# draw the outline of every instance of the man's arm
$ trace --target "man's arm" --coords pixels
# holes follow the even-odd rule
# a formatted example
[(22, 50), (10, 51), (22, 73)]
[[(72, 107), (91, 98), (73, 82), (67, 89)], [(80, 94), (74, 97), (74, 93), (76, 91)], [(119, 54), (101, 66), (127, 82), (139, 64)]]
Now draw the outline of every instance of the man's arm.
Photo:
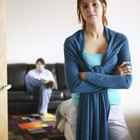
[(46, 85), (47, 88), (57, 89), (56, 81), (55, 80), (53, 75), (51, 71), (47, 70), (46, 71), (46, 76), (44, 78)]

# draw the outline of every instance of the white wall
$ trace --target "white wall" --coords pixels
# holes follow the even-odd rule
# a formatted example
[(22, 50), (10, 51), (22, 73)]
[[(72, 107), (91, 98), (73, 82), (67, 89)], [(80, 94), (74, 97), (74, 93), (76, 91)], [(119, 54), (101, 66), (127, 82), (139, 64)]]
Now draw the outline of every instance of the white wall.
[(140, 90), (139, 85), (140, 81), (139, 77), (140, 59), (140, 25), (140, 20), (139, 16), (140, 12), (139, 4), (140, 6), (140, 1), (136, 0), (118, 0), (116, 1), (108, 0), (108, 11), (109, 23), (109, 27), (122, 32), (128, 36), (130, 47), (134, 74), (133, 79), (133, 83), (130, 89), (128, 90), (123, 90), (121, 91), (122, 99), (122, 106), (124, 110), (125, 116), (127, 122), (134, 140), (139, 140), (140, 138)]
[[(80, 28), (79, 24), (77, 23), (76, 6), (76, 0), (58, 0), (60, 1), (52, 0), (7, 0), (7, 43), (8, 51), (7, 55), (8, 59), (8, 63), (23, 62), (34, 63), (37, 57), (44, 57), (47, 63), (63, 62), (63, 44), (66, 37), (74, 32)], [(127, 35), (129, 40), (134, 72), (134, 79), (132, 87), (128, 90), (122, 90), (122, 104), (125, 114), (128, 125), (135, 140), (139, 139), (135, 137), (140, 137), (139, 130), (140, 132), (140, 91), (139, 87), (140, 55), (140, 17), (139, 19), (140, 7), (139, 9), (140, 1), (138, 0), (116, 0), (108, 0), (108, 13), (109, 27), (115, 30), (122, 32)]]
[(33, 64), (38, 57), (43, 57), (48, 63), (59, 62), (63, 62), (63, 45), (65, 38), (71, 34), (76, 30), (77, 30), (78, 26), (76, 14), (76, 10), (75, 6), (76, 6), (75, 0), (71, 0), (70, 4), (67, 0), (62, 0), (58, 2), (55, 1), (57, 0), (7, 0), (7, 35), (8, 57), (8, 61), (9, 63), (16, 62), (26, 62), (30, 63), (31, 61)]

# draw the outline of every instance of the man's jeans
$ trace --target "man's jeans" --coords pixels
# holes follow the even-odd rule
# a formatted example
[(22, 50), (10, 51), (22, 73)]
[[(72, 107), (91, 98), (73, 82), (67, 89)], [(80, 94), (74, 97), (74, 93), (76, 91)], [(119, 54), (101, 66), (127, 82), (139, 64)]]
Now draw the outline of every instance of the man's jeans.
[(25, 77), (25, 78), (27, 90), (28, 93), (35, 95), (35, 94), (39, 94), (39, 101), (38, 112), (39, 114), (43, 114), (47, 113), (49, 101), (51, 96), (52, 90), (51, 88), (46, 88), (45, 83), (42, 81), (34, 78), (28, 75)]

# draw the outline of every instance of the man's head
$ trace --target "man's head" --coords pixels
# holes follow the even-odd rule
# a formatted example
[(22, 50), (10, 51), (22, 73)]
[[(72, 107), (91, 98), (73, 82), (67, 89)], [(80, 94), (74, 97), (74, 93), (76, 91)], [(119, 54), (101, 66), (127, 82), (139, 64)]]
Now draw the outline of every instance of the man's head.
[(45, 62), (44, 59), (40, 58), (36, 60), (36, 68), (39, 72), (43, 72), (41, 71), (43, 70), (45, 66)]

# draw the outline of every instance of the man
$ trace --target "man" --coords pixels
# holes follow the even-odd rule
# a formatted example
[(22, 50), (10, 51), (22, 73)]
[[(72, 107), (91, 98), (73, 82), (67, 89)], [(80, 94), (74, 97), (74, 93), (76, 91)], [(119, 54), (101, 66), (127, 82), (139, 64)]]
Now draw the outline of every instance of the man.
[(27, 92), (31, 94), (39, 94), (39, 100), (38, 113), (41, 115), (43, 115), (47, 113), (48, 108), (48, 104), (51, 96), (52, 90), (52, 89), (56, 87), (55, 86), (56, 83), (53, 76), (52, 72), (46, 69), (45, 68), (45, 62), (42, 58), (38, 58), (40, 59), (37, 59), (36, 64), (36, 68), (32, 70), (31, 69), (25, 77), (26, 86), (27, 88)]

